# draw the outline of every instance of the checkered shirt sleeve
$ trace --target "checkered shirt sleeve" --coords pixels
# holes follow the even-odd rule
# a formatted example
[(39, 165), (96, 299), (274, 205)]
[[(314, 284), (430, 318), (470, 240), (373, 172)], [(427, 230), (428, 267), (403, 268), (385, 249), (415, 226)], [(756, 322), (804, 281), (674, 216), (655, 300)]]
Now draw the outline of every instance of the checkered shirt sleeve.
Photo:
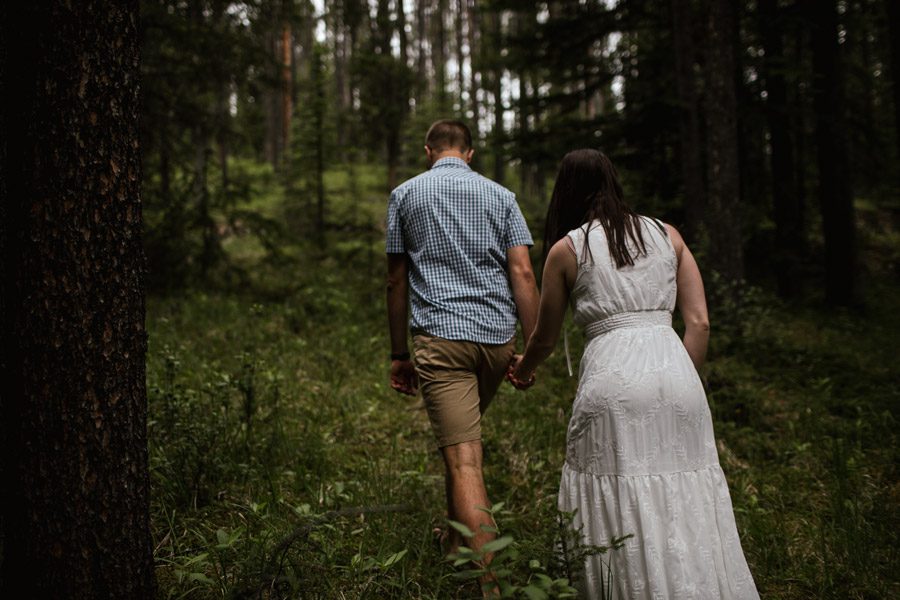
[(506, 231), (504, 243), (507, 249), (516, 246), (524, 245), (529, 246), (533, 246), (533, 240), (523, 215), (513, 196), (506, 223)]
[(405, 252), (405, 246), (403, 236), (403, 227), (402, 218), (400, 214), (400, 195), (395, 191), (391, 194), (388, 206), (386, 228), (386, 253), (391, 254), (401, 254)]

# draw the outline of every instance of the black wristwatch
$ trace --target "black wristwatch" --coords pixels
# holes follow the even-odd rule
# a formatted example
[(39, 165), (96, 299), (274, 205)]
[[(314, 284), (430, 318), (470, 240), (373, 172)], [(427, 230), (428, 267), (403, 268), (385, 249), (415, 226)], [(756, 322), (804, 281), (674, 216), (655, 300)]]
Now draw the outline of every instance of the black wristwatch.
[(401, 353), (391, 353), (390, 357), (392, 361), (396, 360), (401, 361), (408, 361), (410, 358), (410, 354), (408, 351)]

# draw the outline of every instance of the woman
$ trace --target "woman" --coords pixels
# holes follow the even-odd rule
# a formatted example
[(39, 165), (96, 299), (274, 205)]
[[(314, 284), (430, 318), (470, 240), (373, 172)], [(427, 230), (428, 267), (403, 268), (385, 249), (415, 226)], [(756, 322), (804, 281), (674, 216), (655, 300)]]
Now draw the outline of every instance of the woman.
[[(611, 538), (634, 534), (620, 550), (588, 558), (581, 587), (584, 597), (598, 598), (610, 568), (616, 598), (759, 598), (737, 535), (728, 488), (718, 461), (710, 413), (697, 371), (705, 359), (709, 330), (703, 286), (697, 264), (678, 232), (672, 227), (636, 213), (625, 204), (614, 167), (606, 156), (596, 150), (575, 150), (563, 158), (548, 212), (545, 239), (546, 258), (538, 323), (522, 357), (510, 369), (509, 378), (516, 387), (528, 387), (536, 368), (554, 349), (568, 304), (571, 299), (575, 323), (584, 329), (586, 342), (580, 368), (580, 380), (567, 435), (567, 449), (557, 504), (562, 511), (576, 511), (575, 527), (582, 526), (586, 544), (609, 545)], [(671, 327), (671, 312), (677, 303), (687, 327), (682, 341)]]

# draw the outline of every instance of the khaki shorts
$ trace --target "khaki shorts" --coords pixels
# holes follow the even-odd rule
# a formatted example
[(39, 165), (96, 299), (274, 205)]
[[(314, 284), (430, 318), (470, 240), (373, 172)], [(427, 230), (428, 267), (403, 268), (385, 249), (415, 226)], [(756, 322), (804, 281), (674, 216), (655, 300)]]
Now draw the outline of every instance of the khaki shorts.
[(415, 364), (423, 399), (439, 448), (468, 441), (481, 440), (481, 417), (503, 380), (515, 348), (515, 337), (503, 344), (484, 344), (466, 341), (449, 340), (425, 334), (415, 334), (413, 338)]

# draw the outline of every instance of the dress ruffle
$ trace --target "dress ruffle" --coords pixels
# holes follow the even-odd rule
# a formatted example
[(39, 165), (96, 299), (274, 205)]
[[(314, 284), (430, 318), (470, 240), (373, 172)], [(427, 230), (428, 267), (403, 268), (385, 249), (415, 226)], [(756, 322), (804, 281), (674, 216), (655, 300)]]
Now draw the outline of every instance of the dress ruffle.
[(720, 599), (747, 600), (759, 598), (741, 547), (726, 481), (718, 464), (695, 470), (654, 475), (620, 476), (578, 472), (566, 464), (563, 470), (560, 488), (559, 509), (568, 512), (576, 511), (574, 526), (581, 529), (586, 544), (605, 546), (615, 537), (633, 534), (620, 549), (591, 557), (579, 586), (583, 598), (600, 599), (601, 581), (612, 567), (613, 597), (621, 599)]

